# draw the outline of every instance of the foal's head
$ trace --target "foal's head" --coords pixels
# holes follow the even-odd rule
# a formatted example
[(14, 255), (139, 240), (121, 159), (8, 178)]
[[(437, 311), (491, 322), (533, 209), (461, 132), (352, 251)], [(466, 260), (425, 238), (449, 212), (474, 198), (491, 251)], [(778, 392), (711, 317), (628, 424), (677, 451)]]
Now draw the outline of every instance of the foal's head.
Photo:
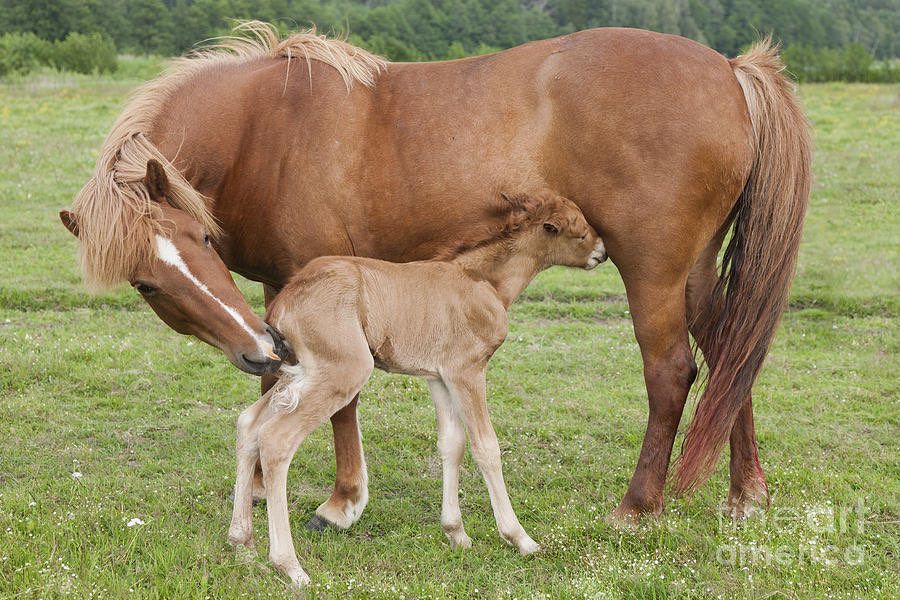
[[(155, 160), (149, 160), (144, 181), (151, 201), (155, 202), (159, 210), (160, 231), (154, 235), (155, 249), (133, 269), (129, 279), (131, 284), (164, 322), (179, 333), (193, 335), (205, 342), (222, 350), (233, 364), (242, 370), (255, 375), (274, 372), (279, 368), (286, 351), (280, 335), (255, 314), (237, 288), (229, 271), (210, 243), (209, 235), (198, 222), (169, 203), (170, 185), (163, 166)], [(75, 214), (65, 210), (59, 214), (63, 223), (76, 237), (80, 234)]]
[(544, 262), (543, 267), (556, 265), (592, 269), (606, 260), (607, 254), (602, 240), (592, 226), (588, 223), (580, 209), (570, 200), (548, 191), (533, 195), (502, 195), (509, 204), (509, 214), (507, 228), (511, 230), (511, 240), (515, 247), (515, 251), (541, 257)]

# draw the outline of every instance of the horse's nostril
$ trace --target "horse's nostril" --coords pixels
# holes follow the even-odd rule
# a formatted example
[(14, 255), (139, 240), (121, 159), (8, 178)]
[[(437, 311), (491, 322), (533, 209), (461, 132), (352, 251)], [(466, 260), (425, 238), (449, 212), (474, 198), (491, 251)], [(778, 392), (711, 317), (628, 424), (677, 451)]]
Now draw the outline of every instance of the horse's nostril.
[(273, 326), (266, 324), (266, 330), (272, 338), (275, 352), (281, 360), (286, 359), (289, 353), (287, 345), (284, 339), (278, 331)]

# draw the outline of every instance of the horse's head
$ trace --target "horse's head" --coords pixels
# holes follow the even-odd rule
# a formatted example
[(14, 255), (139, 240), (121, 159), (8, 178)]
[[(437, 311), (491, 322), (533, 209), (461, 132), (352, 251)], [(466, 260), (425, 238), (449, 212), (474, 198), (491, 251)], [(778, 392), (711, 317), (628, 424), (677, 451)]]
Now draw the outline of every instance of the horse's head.
[[(236, 367), (251, 374), (259, 375), (276, 371), (287, 353), (281, 336), (254, 313), (236, 286), (230, 272), (211, 245), (209, 236), (200, 223), (168, 202), (169, 181), (161, 164), (152, 159), (148, 164), (144, 181), (151, 200), (159, 204), (161, 231), (154, 235), (155, 249), (133, 269), (129, 279), (131, 284), (164, 322), (177, 332), (192, 335), (224, 352)], [(77, 238), (80, 231), (74, 213), (64, 210), (59, 214), (63, 223)]]
[(520, 243), (528, 246), (526, 251), (532, 254), (545, 257), (545, 266), (559, 265), (591, 270), (606, 260), (607, 255), (604, 244), (597, 232), (587, 221), (582, 212), (575, 203), (564, 197), (548, 192), (536, 195), (504, 196), (514, 210), (523, 213), (522, 217), (525, 223), (522, 228)]

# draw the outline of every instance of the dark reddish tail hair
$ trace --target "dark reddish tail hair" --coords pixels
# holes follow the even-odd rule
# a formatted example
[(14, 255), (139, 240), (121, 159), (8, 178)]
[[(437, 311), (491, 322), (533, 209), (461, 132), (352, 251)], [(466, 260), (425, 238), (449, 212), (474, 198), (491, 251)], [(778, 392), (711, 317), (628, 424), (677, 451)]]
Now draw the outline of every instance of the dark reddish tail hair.
[(676, 492), (689, 492), (704, 481), (713, 469), (739, 411), (749, 398), (752, 386), (760, 370), (785, 307), (798, 253), (811, 184), (811, 153), (808, 124), (795, 97), (793, 83), (783, 72), (784, 66), (778, 55), (778, 47), (767, 38), (730, 62), (744, 93), (755, 138), (756, 154), (751, 173), (736, 207), (732, 236), (725, 250), (720, 276), (708, 302), (711, 320), (700, 345), (707, 350), (708, 379), (686, 437), (676, 469), (675, 484)]

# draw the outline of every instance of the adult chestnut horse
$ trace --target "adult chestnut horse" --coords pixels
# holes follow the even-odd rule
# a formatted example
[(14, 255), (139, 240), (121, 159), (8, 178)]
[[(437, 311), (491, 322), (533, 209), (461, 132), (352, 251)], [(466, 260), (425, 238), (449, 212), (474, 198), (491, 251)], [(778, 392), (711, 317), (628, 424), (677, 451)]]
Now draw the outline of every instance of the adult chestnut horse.
[[(358, 255), (398, 262), (434, 258), (489, 220), (492, 200), (499, 192), (530, 193), (547, 188), (574, 200), (603, 238), (624, 280), (649, 395), (649, 419), (635, 473), (614, 516), (625, 521), (660, 511), (671, 451), (686, 398), (697, 372), (688, 336), (693, 334), (709, 366), (708, 380), (686, 438), (676, 477), (676, 490), (689, 490), (707, 477), (727, 439), (731, 446), (730, 506), (738, 517), (768, 498), (754, 435), (750, 392), (783, 311), (797, 255), (810, 184), (809, 130), (775, 50), (767, 40), (731, 61), (697, 43), (680, 37), (630, 29), (595, 29), (528, 44), (491, 55), (437, 63), (387, 63), (359, 49), (306, 32), (279, 41), (271, 27), (253, 22), (242, 27), (255, 35), (178, 62), (171, 71), (140, 90), (106, 139), (96, 171), (63, 219), (79, 234), (86, 281), (100, 285), (135, 279), (135, 273), (154, 258), (154, 238), (163, 217), (141, 183), (148, 159), (160, 160), (171, 183), (168, 204), (205, 226), (227, 267), (265, 285), (268, 299), (300, 266), (321, 255)], [(334, 495), (317, 510), (317, 519), (346, 527), (358, 519), (367, 499), (367, 479), (354, 402), (332, 418), (338, 467)], [(165, 281), (142, 281), (157, 290), (154, 308), (188, 332), (200, 326), (184, 306), (166, 305)], [(729, 230), (733, 231), (718, 275), (715, 260)], [(195, 272), (212, 289), (220, 274)]]

